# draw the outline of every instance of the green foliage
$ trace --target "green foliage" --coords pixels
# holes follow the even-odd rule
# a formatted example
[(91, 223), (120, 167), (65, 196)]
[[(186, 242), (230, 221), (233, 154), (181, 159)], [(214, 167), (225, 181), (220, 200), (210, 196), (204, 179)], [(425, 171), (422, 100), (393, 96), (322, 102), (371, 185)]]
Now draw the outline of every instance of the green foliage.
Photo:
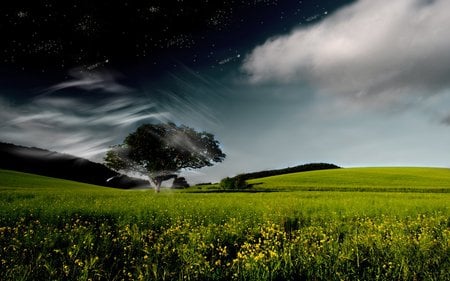
[(116, 171), (121, 171), (130, 170), (131, 163), (127, 160), (125, 152), (126, 151), (123, 145), (115, 145), (117, 146), (112, 146), (110, 150), (108, 150), (104, 159), (106, 166)]
[(220, 183), (220, 187), (223, 189), (233, 189), (235, 188), (234, 183), (234, 182), (233, 178), (227, 177), (225, 178), (223, 178)]
[(221, 180), (220, 184), (220, 188), (227, 190), (233, 190), (246, 189), (250, 187), (245, 180), (243, 175), (237, 175), (239, 176), (231, 177), (227, 177)]
[(174, 179), (172, 186), (172, 188), (176, 189), (180, 189), (187, 188), (191, 185), (189, 185), (184, 177), (178, 177)]
[(450, 193), (304, 191), (260, 193), (204, 193), (196, 194), (177, 191), (167, 191), (156, 196), (153, 192), (116, 190), (26, 174), (0, 170), (0, 280), (68, 280), (350, 280), (449, 280), (450, 264), (450, 209), (448, 205)]
[(287, 231), (283, 224), (269, 221), (249, 227), (248, 223), (232, 218), (216, 224), (201, 225), (188, 219), (175, 220), (165, 228), (155, 228), (133, 223), (118, 224), (100, 217), (86, 217), (77, 215), (61, 218), (59, 224), (48, 224), (35, 217), (23, 217), (12, 225), (0, 227), (0, 246), (2, 269), (0, 276), (3, 280), (15, 280), (19, 275), (25, 280), (231, 280), (448, 280), (450, 261), (448, 255), (450, 234), (447, 217), (437, 214), (433, 216), (420, 215), (404, 220), (389, 216), (381, 218), (361, 217), (357, 219), (348, 219), (320, 221), (313, 220), (297, 229)]
[(163, 177), (179, 172), (182, 169), (186, 169), (190, 168), (195, 169), (213, 165), (215, 163), (223, 161), (226, 155), (222, 152), (217, 141), (212, 134), (205, 132), (197, 132), (193, 129), (183, 125), (177, 126), (171, 122), (167, 124), (145, 124), (140, 126), (137, 130), (126, 137), (123, 144), (111, 147), (105, 158), (105, 162), (107, 166), (118, 171), (129, 171), (138, 172), (145, 175), (149, 175), (158, 184), (165, 179)]

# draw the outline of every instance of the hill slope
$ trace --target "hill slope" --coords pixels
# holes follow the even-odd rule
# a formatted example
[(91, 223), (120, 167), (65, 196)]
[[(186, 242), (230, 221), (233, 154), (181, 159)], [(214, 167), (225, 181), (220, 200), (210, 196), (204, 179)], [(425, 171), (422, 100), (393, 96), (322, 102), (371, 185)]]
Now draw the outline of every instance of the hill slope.
[(250, 180), (249, 183), (254, 185), (258, 188), (264, 189), (285, 190), (337, 190), (360, 191), (404, 191), (427, 192), (450, 192), (450, 169), (442, 168), (389, 167), (379, 168), (351, 168), (305, 172), (282, 175)]
[(51, 191), (55, 189), (63, 191), (76, 190), (101, 191), (110, 190), (115, 190), (101, 186), (93, 185), (69, 180), (61, 179), (38, 175), (20, 172), (17, 171), (3, 170), (0, 169), (0, 191), (3, 192), (9, 190), (23, 191), (26, 190), (35, 191), (43, 189), (47, 191)]
[(88, 160), (70, 155), (59, 153), (37, 148), (33, 148), (4, 143), (0, 143), (0, 169), (12, 170), (46, 176), (70, 180), (97, 185), (121, 188), (130, 188), (149, 184), (145, 181), (127, 177), (122, 177), (118, 180), (114, 182), (107, 182), (107, 178), (118, 177), (118, 173), (101, 164), (92, 162)]

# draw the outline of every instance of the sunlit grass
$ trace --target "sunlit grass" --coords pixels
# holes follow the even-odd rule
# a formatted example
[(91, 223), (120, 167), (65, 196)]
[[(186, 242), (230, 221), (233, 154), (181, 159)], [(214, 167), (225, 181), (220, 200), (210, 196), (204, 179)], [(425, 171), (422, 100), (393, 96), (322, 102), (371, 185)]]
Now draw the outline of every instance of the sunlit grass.
[[(158, 195), (151, 190), (128, 191), (106, 188), (8, 171), (0, 171), (0, 280), (191, 280), (415, 280), (450, 280), (450, 193), (425, 193), (425, 180), (419, 181), (419, 192), (409, 192), (313, 191), (242, 193), (193, 193), (167, 190)], [(445, 178), (445, 174), (435, 173), (434, 179)], [(345, 177), (341, 176), (338, 187), (342, 187)], [(327, 181), (323, 174), (318, 183)], [(272, 180), (270, 188), (277, 187)], [(406, 180), (408, 187), (413, 181)]]
[(304, 172), (270, 177), (251, 180), (249, 182), (257, 187), (262, 189), (291, 190), (330, 190), (334, 191), (338, 190), (343, 191), (398, 191), (431, 192), (450, 192), (450, 169), (444, 168), (422, 168), (400, 167), (381, 167), (379, 168), (351, 168), (327, 170)]

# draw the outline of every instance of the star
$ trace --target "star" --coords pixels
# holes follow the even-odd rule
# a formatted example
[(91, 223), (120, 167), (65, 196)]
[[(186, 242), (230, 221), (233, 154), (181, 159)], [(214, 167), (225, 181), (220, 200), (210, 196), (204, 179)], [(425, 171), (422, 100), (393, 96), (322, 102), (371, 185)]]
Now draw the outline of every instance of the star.
[[(108, 3), (94, 2), (88, 5), (76, 0), (58, 2), (46, 0), (24, 7), (18, 3), (11, 6), (0, 19), (0, 33), (4, 35), (0, 47), (3, 51), (0, 55), (0, 61), (7, 62), (7, 67), (30, 70), (43, 68), (51, 72), (53, 68), (59, 73), (63, 66), (68, 70), (81, 65), (93, 65), (107, 58), (115, 60), (109, 67), (119, 67), (148, 64), (153, 66), (155, 61), (162, 67), (172, 65), (164, 58), (170, 51), (170, 56), (187, 64), (214, 63), (236, 55), (225, 52), (233, 44), (244, 44), (265, 37), (264, 32), (279, 25), (285, 32), (298, 23), (298, 17), (290, 21), (291, 14), (300, 13), (301, 1), (287, 4), (274, 0), (264, 0), (202, 1), (193, 2), (174, 0), (160, 1)], [(314, 6), (315, 13), (307, 16), (319, 14), (326, 15), (328, 9)], [(194, 53), (201, 53), (196, 58), (192, 59)]]
[(23, 18), (22, 19), (27, 17), (28, 15), (28, 13), (24, 11), (18, 11), (17, 13), (17, 17), (19, 18)]

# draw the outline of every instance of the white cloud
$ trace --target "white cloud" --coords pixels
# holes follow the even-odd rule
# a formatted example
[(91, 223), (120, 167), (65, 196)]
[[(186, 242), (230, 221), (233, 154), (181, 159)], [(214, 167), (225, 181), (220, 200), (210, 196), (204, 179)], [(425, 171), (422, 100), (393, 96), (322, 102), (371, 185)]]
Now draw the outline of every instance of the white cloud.
[[(44, 93), (22, 104), (13, 104), (0, 96), (0, 141), (10, 142), (21, 145), (33, 146), (97, 160), (99, 155), (103, 153), (110, 145), (122, 143), (125, 137), (141, 123), (166, 122), (171, 121), (190, 125), (196, 120), (199, 128), (203, 128), (205, 124), (213, 126), (218, 122), (206, 101), (215, 100), (218, 96), (214, 93), (217, 89), (216, 84), (188, 69), (185, 76), (173, 76), (174, 80), (168, 90), (159, 89), (147, 91), (143, 94), (140, 90), (132, 89), (122, 85), (116, 80), (117, 75), (110, 71), (94, 72), (82, 71), (78, 69), (71, 72), (73, 79), (48, 87)], [(113, 93), (113, 95), (105, 95), (99, 92)], [(191, 77), (197, 82), (191, 84)], [(94, 94), (86, 96), (86, 92)]]
[(251, 82), (272, 82), (283, 83), (306, 82), (322, 93), (334, 93), (360, 99), (373, 98), (392, 100), (413, 94), (421, 95), (438, 93), (450, 86), (450, 28), (450, 0), (406, 0), (384, 1), (361, 0), (351, 5), (345, 7), (316, 24), (308, 27), (296, 30), (289, 34), (270, 39), (264, 44), (254, 49), (245, 60), (243, 70), (249, 75)]
[(96, 90), (100, 90), (111, 93), (115, 93), (122, 94), (127, 93), (131, 91), (131, 89), (123, 85), (119, 84), (116, 80), (117, 74), (110, 71), (89, 71), (85, 69), (81, 68), (76, 68), (71, 70), (69, 74), (75, 79), (64, 82), (58, 84), (51, 87), (46, 90), (46, 93), (52, 93), (61, 90), (69, 88), (78, 88), (89, 91)]
[(97, 157), (105, 151), (112, 144), (121, 143), (130, 130), (140, 121), (166, 121), (170, 117), (170, 113), (158, 111), (154, 104), (142, 98), (136, 98), (116, 97), (100, 100), (94, 103), (74, 98), (68, 98), (46, 96), (38, 98), (27, 104), (19, 106), (13, 106), (0, 99), (0, 119), (5, 121), (0, 123), (1, 141), (12, 142), (18, 144), (38, 147), (71, 154), (82, 157), (91, 158)]

